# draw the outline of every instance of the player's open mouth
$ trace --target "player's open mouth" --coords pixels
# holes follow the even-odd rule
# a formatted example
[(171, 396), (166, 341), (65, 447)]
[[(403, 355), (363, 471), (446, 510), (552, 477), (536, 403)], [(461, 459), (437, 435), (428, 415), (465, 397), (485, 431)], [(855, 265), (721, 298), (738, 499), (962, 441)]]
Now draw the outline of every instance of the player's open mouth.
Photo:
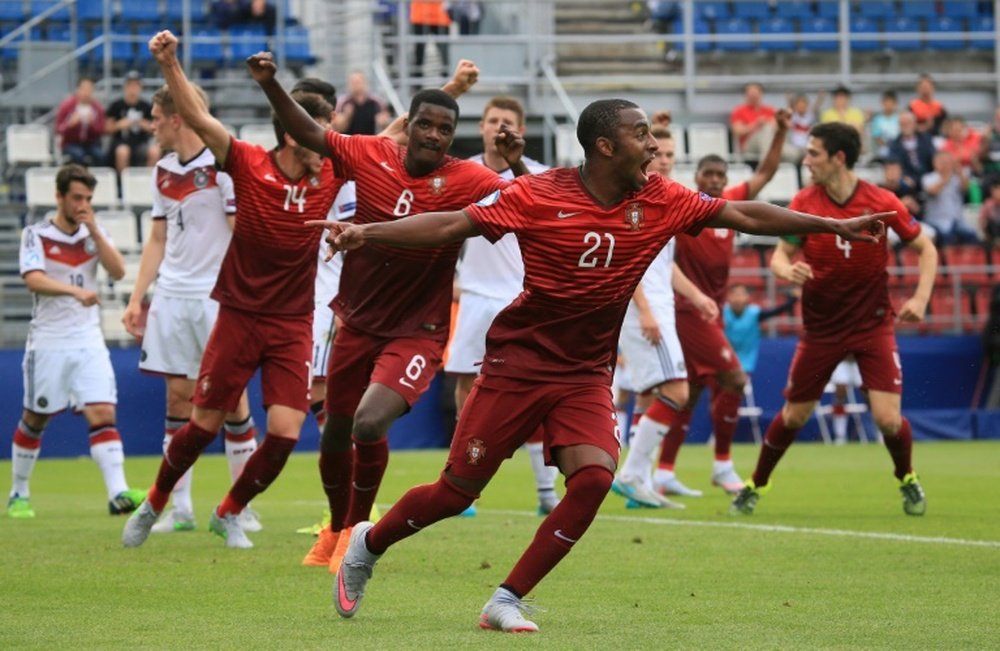
[(655, 156), (649, 156), (640, 166), (639, 170), (640, 174), (644, 179), (648, 180), (648, 168), (655, 158)]

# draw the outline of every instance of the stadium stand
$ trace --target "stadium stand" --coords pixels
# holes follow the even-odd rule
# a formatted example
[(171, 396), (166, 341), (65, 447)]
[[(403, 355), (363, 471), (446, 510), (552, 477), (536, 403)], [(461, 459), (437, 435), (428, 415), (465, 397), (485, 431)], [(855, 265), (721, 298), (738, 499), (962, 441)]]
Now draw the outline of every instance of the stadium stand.
[(129, 209), (134, 210), (151, 206), (153, 197), (152, 188), (152, 168), (146, 167), (129, 167), (122, 170), (121, 177), (122, 204)]

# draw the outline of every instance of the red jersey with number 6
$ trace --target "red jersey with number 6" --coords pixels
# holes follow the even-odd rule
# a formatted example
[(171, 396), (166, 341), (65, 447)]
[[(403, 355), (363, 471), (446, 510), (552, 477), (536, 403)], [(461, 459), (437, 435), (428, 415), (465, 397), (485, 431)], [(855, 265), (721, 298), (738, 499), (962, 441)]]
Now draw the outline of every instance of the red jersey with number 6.
[[(454, 272), (461, 243), (430, 249), (401, 248), (371, 244), (346, 254), (338, 293), (330, 305), (349, 326), (369, 334), (386, 337), (425, 337), (445, 342), (449, 330)], [(508, 184), (494, 172), (476, 163), (447, 156), (442, 164), (430, 174), (418, 177), (410, 176), (405, 167), (406, 148), (387, 138), (355, 135), (351, 136), (328, 132), (327, 145), (346, 176), (357, 181), (357, 207), (353, 223), (362, 224), (393, 221), (414, 214), (459, 210)]]
[(581, 182), (579, 169), (558, 168), (538, 175), (518, 178), (507, 188), (465, 209), (465, 213), (491, 242), (510, 232), (516, 233), (525, 266), (524, 291), (497, 316), (488, 332), (482, 373), (547, 382), (586, 383), (599, 379), (610, 383), (613, 359), (625, 310), (643, 274), (670, 238), (681, 232), (696, 234), (726, 203), (653, 174), (642, 190), (611, 206), (599, 205)]
[[(805, 339), (835, 342), (860, 331), (891, 323), (895, 314), (889, 297), (887, 268), (889, 253), (885, 239), (878, 243), (846, 241), (833, 234), (810, 234), (796, 239), (801, 245), (805, 260), (812, 267), (813, 277), (803, 285), (802, 304)], [(879, 212), (896, 211), (895, 215), (885, 220), (886, 227), (893, 229), (905, 243), (921, 234), (920, 226), (894, 194), (873, 184), (859, 179), (851, 197), (843, 204), (836, 203), (821, 186), (811, 186), (798, 192), (789, 205), (789, 209), (841, 219)]]
[(230, 140), (229, 152), (223, 168), (232, 177), (236, 196), (237, 215), (231, 242), (226, 252), (212, 296), (219, 303), (236, 309), (278, 315), (311, 315), (314, 310), (314, 290), (318, 249), (324, 230), (302, 226), (306, 220), (324, 220), (344, 180), (335, 175), (330, 160), (324, 160), (320, 173), (313, 175), (308, 173), (297, 179), (285, 177), (274, 158), (275, 151), (235, 139)]

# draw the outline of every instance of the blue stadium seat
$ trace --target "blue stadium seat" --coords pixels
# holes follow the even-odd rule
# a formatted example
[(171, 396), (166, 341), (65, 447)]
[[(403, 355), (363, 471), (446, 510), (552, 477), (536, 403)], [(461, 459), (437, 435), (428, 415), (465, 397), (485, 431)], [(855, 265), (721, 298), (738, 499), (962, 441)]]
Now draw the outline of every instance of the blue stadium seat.
[[(18, 54), (18, 50), (17, 43), (25, 40), (24, 34), (21, 34), (13, 39), (8, 45), (0, 49), (0, 59), (6, 62), (16, 61)], [(8, 32), (13, 30), (7, 30)]]
[(46, 31), (45, 39), (48, 41), (53, 42), (67, 43), (72, 41), (70, 26), (63, 24), (57, 24), (49, 27)]
[(932, 34), (963, 32), (965, 31), (965, 21), (961, 19), (955, 19), (946, 16), (935, 19), (929, 22), (927, 30), (929, 34), (927, 44), (929, 47), (941, 50), (959, 50), (964, 49), (966, 45), (965, 38), (960, 36), (955, 38), (944, 39), (940, 38), (933, 38)]
[(224, 59), (224, 51), (222, 43), (222, 36), (220, 31), (216, 29), (200, 29), (194, 31), (193, 36), (199, 39), (204, 39), (206, 40), (192, 42), (191, 49), (191, 56), (194, 63), (201, 66), (217, 66), (222, 64)]
[[(936, 2), (924, 0), (918, 0), (916, 1), (908, 0), (901, 3), (901, 15), (912, 18), (922, 18), (927, 19), (938, 17)], [(950, 4), (945, 1), (945, 5)]]
[(839, 17), (839, 0), (818, 0), (816, 3), (816, 14), (818, 17), (836, 19)]
[(759, 2), (739, 1), (733, 3), (733, 16), (739, 18), (744, 18), (758, 20), (765, 20), (771, 16), (770, 6), (768, 2)]
[(788, 19), (807, 19), (815, 17), (812, 4), (814, 3), (800, 0), (790, 0), (776, 3), (775, 16)]
[(251, 26), (229, 29), (230, 60), (241, 64), (244, 59), (263, 50), (268, 49), (266, 32), (263, 27)]
[(837, 40), (816, 40), (808, 38), (806, 35), (811, 34), (837, 34), (837, 26), (833, 19), (821, 17), (802, 21), (800, 29), (803, 36), (802, 41), (802, 47), (807, 50), (812, 51), (835, 51), (839, 49), (839, 44)]
[(973, 1), (953, 1), (943, 2), (943, 15), (953, 18), (974, 18), (979, 16), (977, 2)]
[[(135, 43), (132, 39), (133, 35), (131, 31), (127, 31), (119, 28), (112, 28), (110, 35), (111, 43), (111, 57), (115, 64), (122, 65), (126, 67), (130, 67), (135, 59)], [(91, 51), (90, 61), (99, 62), (103, 60), (104, 52), (102, 43)], [(93, 38), (100, 37), (104, 32), (100, 27), (96, 27), (93, 33)], [(115, 40), (119, 38), (123, 40)]]
[(782, 41), (774, 41), (760, 40), (760, 48), (767, 51), (794, 51), (797, 47), (798, 38), (792, 35), (796, 32), (792, 20), (776, 17), (759, 22), (759, 32), (761, 35), (770, 34), (786, 34), (788, 40)]
[(157, 2), (122, 2), (121, 15), (121, 20), (126, 21), (134, 22), (141, 21), (159, 21), (161, 14)]
[[(58, 0), (31, 0), (30, 5), (30, 16), (36, 16), (54, 5), (58, 4)], [(63, 7), (50, 16), (49, 20), (69, 22), (70, 15), (68, 7)]]
[[(969, 31), (994, 33), (995, 26), (993, 16), (980, 16), (969, 21)], [(996, 47), (995, 38), (990, 37), (986, 38), (974, 38), (970, 40), (970, 46), (975, 49), (992, 50)]]
[(316, 62), (316, 58), (312, 54), (310, 46), (308, 29), (302, 26), (288, 26), (285, 30), (285, 58), (287, 62), (292, 65), (310, 65)]
[[(877, 19), (873, 19), (861, 16), (855, 16), (851, 18), (851, 29), (852, 33), (863, 34), (880, 34), (882, 30)], [(851, 38), (851, 49), (859, 51), (872, 51), (882, 49), (884, 45), (883, 39), (862, 40)]]
[[(748, 35), (752, 34), (752, 29), (748, 20), (741, 18), (732, 18), (718, 22), (716, 28), (716, 34), (741, 35)], [(751, 40), (745, 41), (717, 41), (717, 48), (723, 51), (740, 52), (751, 51), (755, 49), (755, 45)]]
[[(695, 18), (694, 23), (694, 35), (700, 35), (713, 34), (707, 21)], [(705, 41), (695, 43), (695, 52), (703, 52), (711, 50), (714, 45), (706, 39)], [(683, 25), (682, 21), (675, 21), (673, 29), (675, 34), (683, 34)], [(679, 49), (684, 46), (679, 42), (674, 45)]]
[[(183, 0), (166, 0), (164, 17), (169, 20), (181, 21), (183, 17)], [(190, 0), (191, 21), (200, 23), (207, 20), (208, 16), (205, 0)]]
[[(77, 0), (77, 20), (87, 22), (99, 22), (103, 20), (104, 4), (104, 0)], [(125, 2), (126, 5), (133, 4)], [(115, 5), (111, 3), (112, 8)]]
[(696, 2), (695, 16), (704, 20), (717, 21), (728, 19), (730, 15), (729, 7), (727, 2)]
[(25, 15), (25, 8), (24, 3), (20, 0), (2, 0), (0, 3), (0, 21), (23, 22)]
[[(886, 21), (885, 26), (885, 32), (888, 34), (910, 32), (921, 32), (923, 31), (919, 22), (915, 19), (907, 17), (897, 17)], [(887, 40), (886, 43), (888, 48), (898, 51), (910, 51), (919, 50), (922, 46), (922, 38), (912, 40), (908, 39), (902, 40)]]
[(859, 3), (858, 10), (858, 15), (869, 18), (894, 18), (896, 15), (895, 3), (887, 1), (866, 0)]

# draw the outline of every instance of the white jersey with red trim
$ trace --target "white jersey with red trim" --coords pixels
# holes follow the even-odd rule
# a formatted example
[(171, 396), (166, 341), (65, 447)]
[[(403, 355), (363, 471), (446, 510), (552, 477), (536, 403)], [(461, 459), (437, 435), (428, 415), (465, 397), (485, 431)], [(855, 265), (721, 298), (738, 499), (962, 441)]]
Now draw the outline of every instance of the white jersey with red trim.
[[(343, 263), (343, 253), (337, 253), (327, 262), (325, 258), (329, 250), (325, 235), (319, 248), (317, 273), (315, 289), (315, 301), (317, 305), (328, 306), (336, 295), (339, 289), (340, 279)], [(345, 221), (354, 217), (356, 210), (356, 185), (354, 181), (346, 181), (340, 190), (331, 208), (327, 220)]]
[(190, 161), (181, 161), (175, 151), (166, 155), (156, 165), (152, 174), (153, 194), (152, 216), (154, 220), (167, 219), (167, 232), (165, 256), (158, 270), (156, 291), (164, 295), (179, 298), (207, 298), (213, 289), (232, 234), (227, 217), (237, 211), (232, 179), (228, 174), (216, 169), (214, 156), (207, 147)]
[[(54, 280), (97, 292), (96, 272), (99, 262), (97, 246), (86, 226), (79, 226), (74, 233), (68, 234), (59, 229), (50, 219), (27, 227), (23, 231), (20, 252), (20, 272), (22, 277), (33, 271), (41, 271)], [(26, 350), (54, 350), (105, 347), (104, 340), (100, 325), (100, 309), (97, 305), (86, 307), (70, 295), (45, 295), (36, 293)], [(98, 226), (107, 241), (111, 244), (111, 238), (103, 228)]]

